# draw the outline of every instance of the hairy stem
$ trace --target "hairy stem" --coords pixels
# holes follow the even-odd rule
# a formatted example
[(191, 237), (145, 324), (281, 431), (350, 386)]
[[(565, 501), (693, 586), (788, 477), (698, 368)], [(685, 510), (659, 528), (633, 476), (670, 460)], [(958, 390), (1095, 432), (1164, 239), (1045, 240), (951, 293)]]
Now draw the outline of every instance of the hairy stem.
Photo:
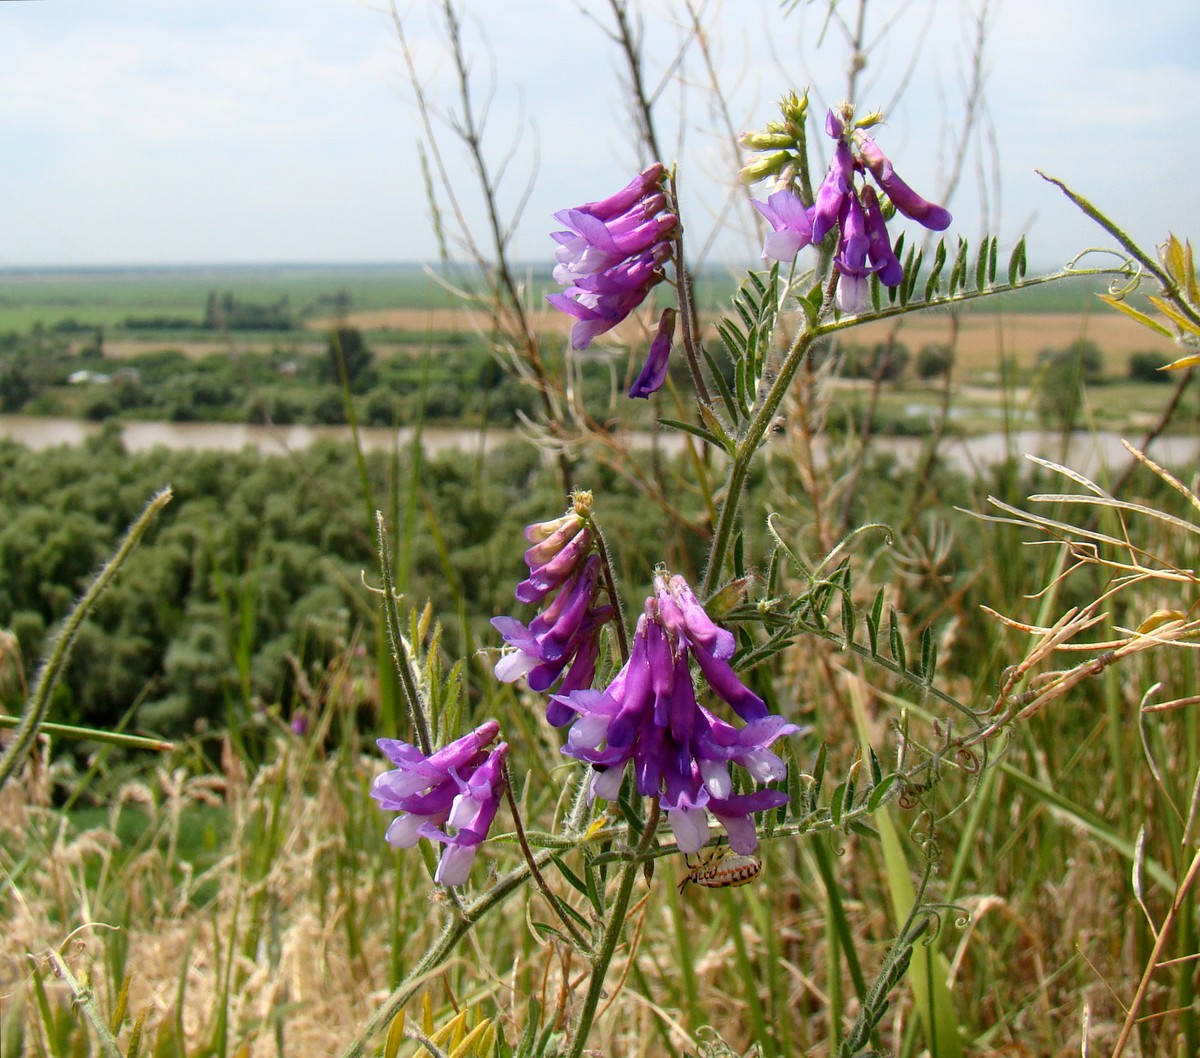
[(591, 946), (563, 906), (561, 901), (549, 887), (542, 874), (527, 840), (523, 824), (513, 791), (511, 774), (506, 762), (504, 768), (505, 792), (514, 824), (517, 840), (533, 880), (578, 947), (587, 954), (591, 955)]
[(173, 494), (168, 486), (153, 496), (141, 514), (128, 530), (117, 550), (103, 567), (68, 615), (49, 655), (40, 668), (30, 697), (19, 727), (0, 760), (0, 788), (4, 785), (20, 766), (31, 749), (48, 711), (53, 692), (66, 665), (81, 627), (102, 593), (112, 581), (157, 514), (169, 503)]
[(393, 660), (393, 666), (397, 674), (408, 706), (409, 714), (419, 749), (426, 757), (433, 753), (432, 739), (425, 710), (412, 668), (407, 646), (401, 630), (399, 614), (396, 599), (391, 551), (388, 541), (385, 522), (382, 512), (376, 511), (378, 550), (381, 572), (384, 618)]

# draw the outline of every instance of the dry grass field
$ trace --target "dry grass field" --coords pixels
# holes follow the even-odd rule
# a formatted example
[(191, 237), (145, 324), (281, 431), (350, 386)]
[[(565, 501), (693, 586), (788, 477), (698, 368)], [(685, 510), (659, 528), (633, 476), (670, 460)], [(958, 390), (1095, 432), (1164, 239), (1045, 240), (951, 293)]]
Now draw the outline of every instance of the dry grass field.
[[(996, 369), (1001, 356), (1014, 358), (1017, 368), (1033, 367), (1041, 350), (1064, 348), (1080, 337), (1096, 343), (1105, 354), (1108, 373), (1124, 373), (1129, 353), (1139, 351), (1161, 352), (1169, 359), (1174, 343), (1141, 327), (1128, 318), (1099, 306), (1091, 315), (1063, 312), (1041, 313), (987, 312), (963, 313), (957, 318), (957, 358), (960, 372), (967, 374)], [(350, 314), (345, 323), (366, 331), (385, 329), (413, 333), (487, 328), (483, 314), (464, 309), (429, 309), (383, 309)], [(930, 312), (905, 318), (896, 337), (914, 352), (929, 343), (945, 344), (955, 339), (955, 323), (948, 314)], [(864, 326), (855, 332), (855, 340), (862, 345), (887, 340), (898, 324), (883, 322)], [(566, 335), (572, 321), (563, 314), (546, 311), (538, 320), (546, 334)], [(634, 324), (628, 324), (615, 333), (617, 341), (631, 341), (639, 333)], [(311, 330), (326, 330), (332, 325), (331, 319), (310, 322)]]

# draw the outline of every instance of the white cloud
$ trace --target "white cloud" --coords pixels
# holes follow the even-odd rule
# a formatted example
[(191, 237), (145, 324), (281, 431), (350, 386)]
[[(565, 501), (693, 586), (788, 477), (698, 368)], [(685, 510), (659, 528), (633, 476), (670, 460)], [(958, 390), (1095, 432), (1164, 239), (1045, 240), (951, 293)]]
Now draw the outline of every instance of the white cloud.
[[(428, 257), (434, 252), (415, 147), (420, 134), (389, 14), (346, 0), (210, 0), (202, 4), (147, 5), (133, 0), (57, 0), (52, 4), (0, 4), (0, 149), (11, 162), (0, 173), (0, 196), (9, 206), (0, 241), (0, 263), (304, 259), (395, 259)], [(1200, 215), (1185, 182), (1200, 166), (1200, 149), (1171, 116), (1200, 94), (1200, 76), (1186, 51), (1200, 20), (1193, 0), (1146, 4), (1134, 20), (1119, 0), (996, 0), (988, 56), (988, 99), (998, 145), (1006, 237), (1036, 215), (1034, 246), (1057, 258), (1097, 235), (1058, 194), (1031, 174), (1035, 165), (1053, 171), (1110, 208), (1141, 239), (1154, 242), (1169, 228), (1200, 236)], [(552, 210), (619, 187), (638, 160), (620, 84), (624, 71), (620, 54), (572, 0), (496, 6), (468, 1), (466, 27), (478, 104), (493, 90), (487, 147), (497, 165), (525, 127), (504, 186), (504, 202), (514, 207), (536, 162), (541, 169), (515, 249), (528, 258), (543, 254)], [(906, 75), (910, 83), (879, 140), (917, 190), (933, 195), (945, 174), (945, 144), (959, 123), (961, 62), (970, 41), (962, 4), (911, 3), (863, 71), (863, 104), (886, 105)], [(767, 120), (780, 93), (812, 81), (826, 104), (844, 94), (846, 50), (834, 30), (815, 48), (823, 5), (802, 5), (786, 17), (774, 0), (719, 5), (710, 43), (736, 129)], [(690, 87), (684, 114), (676, 116), (677, 88), (665, 91), (660, 133), (669, 152), (682, 143), (685, 202), (698, 231), (724, 206), (731, 177), (723, 129), (702, 95), (708, 73), (695, 55), (682, 71)], [(454, 102), (454, 77), (429, 0), (413, 0), (409, 28), (421, 69), (442, 106)], [(672, 54), (681, 31), (669, 0), (644, 5), (652, 84)], [(969, 171), (954, 208), (965, 234), (977, 235), (975, 178)], [(539, 132), (531, 138), (516, 110), (521, 99)], [(471, 223), (478, 224), (473, 188), (463, 188)]]

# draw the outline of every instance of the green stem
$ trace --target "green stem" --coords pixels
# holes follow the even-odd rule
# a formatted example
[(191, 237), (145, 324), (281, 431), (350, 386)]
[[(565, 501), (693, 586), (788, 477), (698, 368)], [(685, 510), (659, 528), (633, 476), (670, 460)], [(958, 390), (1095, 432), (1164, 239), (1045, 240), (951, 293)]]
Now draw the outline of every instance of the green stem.
[[(121, 746), (125, 748), (158, 751), (169, 751), (175, 748), (174, 743), (160, 739), (126, 734), (119, 732), (46, 722), (42, 722), (39, 729), (48, 734), (70, 739), (85, 740)], [(11, 728), (19, 726), (22, 722), (21, 718), (0, 714), (0, 728)]]
[(709, 555), (701, 597), (708, 598), (716, 589), (734, 533), (740, 509), (740, 501), (753, 458), (767, 433), (783, 398), (811, 345), (818, 335), (816, 331), (805, 328), (796, 336), (781, 366), (779, 373), (747, 426), (735, 450)]
[(616, 585), (610, 557), (602, 530), (595, 518), (589, 514), (589, 520), (594, 533), (596, 549), (601, 561), (601, 567), (605, 588), (614, 610), (614, 621), (622, 663), (628, 660), (630, 651), (624, 613)]
[[(439, 936), (405, 978), (370, 1019), (360, 1034), (344, 1052), (343, 1058), (363, 1058), (368, 1044), (375, 1034), (387, 1026), (424, 983), (430, 974), (447, 959), (464, 936), (484, 917), (505, 899), (524, 885), (531, 877), (529, 863), (523, 863), (497, 882), (495, 886), (484, 893), (473, 903), (463, 909), (463, 913), (448, 920)], [(550, 861), (553, 852), (548, 850), (534, 857), (534, 861), (540, 866)]]
[(514, 824), (517, 840), (534, 881), (543, 895), (578, 947), (588, 955), (592, 954), (591, 946), (557, 896), (549, 887), (537, 864), (533, 853), (528, 843), (523, 824), (513, 791), (510, 770), (505, 762), (503, 769), (505, 784), (505, 792)]
[(32, 747), (48, 711), (53, 691), (65, 667), (80, 629), (103, 591), (111, 582), (156, 515), (169, 503), (173, 494), (168, 486), (153, 496), (137, 520), (132, 524), (114, 555), (104, 566), (67, 617), (50, 654), (39, 670), (27, 707), (14, 737), (0, 761), (0, 789), (17, 770)]
[(397, 607), (392, 559), (384, 517), (381, 511), (375, 513), (381, 574), (384, 617), (391, 648), (394, 666), (407, 702), (410, 716), (419, 748), (426, 757), (433, 752), (432, 740), (424, 707), (418, 690), (400, 625), (399, 613)]
[(609, 909), (608, 919), (601, 944), (593, 959), (588, 989), (566, 1058), (581, 1058), (603, 993), (607, 970), (614, 956), (624, 930), (629, 905), (636, 877), (642, 866), (642, 858), (653, 842), (657, 831), (660, 809), (658, 798), (652, 800), (650, 813), (638, 845), (623, 869), (615, 900)]
[[(733, 454), (717, 524), (710, 549), (703, 587), (703, 597), (709, 597), (716, 589), (731, 545), (739, 516), (741, 495), (746, 483), (753, 458), (762, 445), (783, 399), (808, 351), (817, 339), (861, 324), (888, 319), (923, 309), (945, 307), (999, 294), (1033, 287), (1068, 278), (1093, 275), (1112, 275), (1115, 269), (1098, 268), (1094, 269), (1065, 269), (1045, 275), (992, 286), (982, 290), (963, 291), (915, 304), (895, 304), (867, 314), (830, 319), (807, 326), (795, 337), (774, 380), (745, 429)], [(822, 311), (827, 311), (830, 298), (827, 293)]]
[(55, 975), (66, 983), (75, 1003), (83, 1009), (95, 1032), (103, 1055), (107, 1058), (122, 1058), (121, 1052), (112, 1032), (97, 1008), (93, 991), (79, 982), (71, 972), (66, 962), (57, 952), (47, 950), (45, 954)]

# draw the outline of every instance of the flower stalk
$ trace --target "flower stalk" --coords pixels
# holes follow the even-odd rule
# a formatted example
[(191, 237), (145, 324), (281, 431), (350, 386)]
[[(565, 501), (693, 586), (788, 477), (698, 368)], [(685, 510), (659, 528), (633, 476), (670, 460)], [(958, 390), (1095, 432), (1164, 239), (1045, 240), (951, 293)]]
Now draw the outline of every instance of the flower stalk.
[(507, 762), (504, 763), (505, 794), (513, 820), (517, 841), (534, 882), (577, 946), (588, 956), (593, 955), (591, 944), (583, 935), (560, 899), (550, 888), (541, 872), (527, 839), (520, 813), (513, 792), (513, 785)]
[(588, 988), (566, 1058), (581, 1058), (604, 991), (605, 978), (623, 934), (634, 885), (645, 855), (654, 843), (660, 814), (659, 798), (651, 798), (650, 811), (638, 845), (622, 870), (615, 899), (609, 910), (605, 931), (599, 947), (593, 956)]

